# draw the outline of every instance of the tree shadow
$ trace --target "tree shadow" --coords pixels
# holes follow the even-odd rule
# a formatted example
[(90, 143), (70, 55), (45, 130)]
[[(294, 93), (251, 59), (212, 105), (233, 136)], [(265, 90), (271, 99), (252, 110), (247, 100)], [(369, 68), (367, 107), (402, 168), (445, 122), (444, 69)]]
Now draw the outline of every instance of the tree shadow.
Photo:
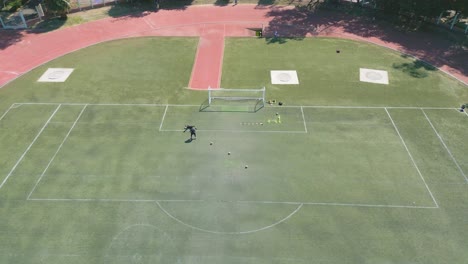
[(70, 17), (61, 18), (59, 17), (53, 17), (55, 18), (51, 18), (40, 21), (32, 26), (35, 28), (29, 32), (33, 33), (43, 33), (53, 31), (58, 29), (62, 27)]
[[(306, 37), (321, 36), (342, 36), (349, 39), (353, 34), (359, 38), (376, 38), (394, 47), (398, 47), (399, 51), (413, 55), (437, 67), (448, 65), (463, 74), (468, 76), (468, 49), (460, 43), (460, 38), (468, 38), (467, 36), (449, 39), (446, 35), (435, 32), (434, 28), (439, 28), (434, 26), (429, 30), (407, 31), (399, 30), (398, 26), (380, 19), (379, 13), (368, 12), (359, 16), (350, 14), (346, 11), (335, 9), (328, 6), (325, 8), (322, 7), (313, 12), (303, 7), (298, 7), (293, 9), (274, 7), (266, 15), (271, 18), (271, 22), (264, 30), (264, 37), (272, 37), (274, 32), (278, 32), (280, 37), (285, 41), (302, 39)], [(418, 65), (396, 66), (406, 70), (410, 74), (421, 77), (415, 69), (422, 70), (423, 66)]]
[(16, 43), (20, 42), (23, 37), (23, 31), (21, 30), (6, 30), (0, 29), (0, 50), (6, 49), (8, 47), (15, 44)]
[(230, 1), (228, 0), (216, 0), (214, 4), (216, 6), (226, 6), (228, 5)]
[(283, 44), (287, 42), (288, 38), (278, 37), (265, 37), (265, 40), (267, 44)]
[(187, 9), (188, 6), (192, 5), (193, 1), (194, 0), (160, 0), (160, 9), (173, 10), (182, 10), (180, 11)]
[[(416, 60), (410, 63), (403, 63), (395, 64), (395, 63), (391, 66), (395, 69), (400, 70), (405, 73), (415, 78), (424, 78), (428, 76), (428, 71), (435, 71), (438, 69), (430, 65), (423, 61), (419, 60)], [(408, 58), (408, 56), (404, 55), (401, 57)]]
[(134, 3), (121, 3), (112, 5), (108, 12), (108, 14), (110, 17), (123, 19), (128, 18), (143, 17), (153, 12), (157, 11), (155, 6), (153, 2), (136, 2)]
[(257, 6), (258, 5), (271, 5), (275, 4), (275, 0), (258, 0)]

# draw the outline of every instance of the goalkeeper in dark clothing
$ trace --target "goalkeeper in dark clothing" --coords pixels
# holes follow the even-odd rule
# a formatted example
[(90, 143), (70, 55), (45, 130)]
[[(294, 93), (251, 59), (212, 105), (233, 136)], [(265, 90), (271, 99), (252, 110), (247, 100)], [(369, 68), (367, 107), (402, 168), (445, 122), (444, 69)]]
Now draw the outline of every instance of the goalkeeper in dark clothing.
[(197, 128), (195, 126), (191, 125), (186, 125), (184, 128), (184, 132), (183, 130), (184, 134), (187, 130), (190, 130), (190, 137), (191, 141), (193, 138), (192, 138), (193, 136), (195, 140), (197, 136), (196, 134), (196, 130)]

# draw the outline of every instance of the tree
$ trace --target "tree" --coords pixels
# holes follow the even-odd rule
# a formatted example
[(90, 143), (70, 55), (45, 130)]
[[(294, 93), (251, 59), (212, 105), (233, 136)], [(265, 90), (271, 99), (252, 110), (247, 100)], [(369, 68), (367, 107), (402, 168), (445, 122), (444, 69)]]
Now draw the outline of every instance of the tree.
[(45, 4), (47, 8), (48, 12), (52, 13), (61, 17), (62, 18), (66, 18), (67, 16), (67, 14), (71, 7), (70, 2), (67, 1), (69, 0), (45, 0)]

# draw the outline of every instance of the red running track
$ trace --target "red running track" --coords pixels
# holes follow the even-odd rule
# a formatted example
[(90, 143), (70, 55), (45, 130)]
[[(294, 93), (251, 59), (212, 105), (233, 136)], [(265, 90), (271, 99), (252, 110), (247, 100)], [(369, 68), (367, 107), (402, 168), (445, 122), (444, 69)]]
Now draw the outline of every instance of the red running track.
[[(225, 6), (224, 7), (208, 5), (204, 6), (191, 6), (183, 10), (162, 10), (153, 13), (149, 12), (137, 17), (109, 18), (46, 33), (40, 33), (28, 31), (13, 32), (0, 30), (0, 87), (40, 65), (58, 57), (79, 49), (102, 42), (116, 39), (141, 36), (200, 36), (199, 43), (191, 78), (188, 87), (199, 89), (205, 89), (209, 86), (216, 87), (220, 85), (225, 36), (252, 36), (253, 32), (247, 29), (253, 27), (267, 27), (270, 22), (277, 19), (286, 12), (294, 12), (291, 7), (276, 7), (249, 5)], [(300, 26), (323, 28), (318, 35), (353, 39), (370, 42), (397, 50), (417, 57), (434, 65), (457, 78), (463, 82), (468, 84), (468, 78), (464, 73), (467, 69), (439, 55), (445, 51), (443, 46), (439, 48), (422, 38), (413, 37), (410, 41), (399, 42), (397, 37), (392, 41), (386, 41), (370, 34), (349, 32), (343, 25), (349, 21), (345, 18), (331, 22), (325, 17), (314, 16), (310, 16), (311, 20), (304, 23)]]

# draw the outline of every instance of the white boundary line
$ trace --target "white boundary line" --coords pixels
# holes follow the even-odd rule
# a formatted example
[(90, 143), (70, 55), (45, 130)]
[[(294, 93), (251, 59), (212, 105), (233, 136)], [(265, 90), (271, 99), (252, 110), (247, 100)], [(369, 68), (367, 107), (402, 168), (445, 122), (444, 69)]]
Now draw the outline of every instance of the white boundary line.
[(423, 182), (433, 201), (437, 208), (439, 207), (439, 206), (427, 183), (426, 182), (415, 161), (407, 146), (398, 129), (393, 119), (387, 109), (386, 107), (385, 110), (390, 120), (402, 143), (414, 166)]
[[(239, 201), (226, 201), (224, 202), (237, 203), (264, 204), (272, 204), (295, 205), (327, 206), (357, 207), (378, 208), (401, 208), (424, 209), (435, 209), (440, 208), (435, 206), (423, 206), (411, 205), (371, 204), (349, 203), (318, 202), (303, 202), (281, 201), (255, 201), (241, 200)], [(101, 198), (30, 198), (29, 201), (41, 201), (64, 202), (197, 202), (204, 203), (210, 201), (204, 200), (174, 199), (175, 200), (167, 199), (163, 200), (157, 199), (123, 199)]]
[(85, 110), (87, 106), (86, 104), (82, 109), (75, 121), (71, 127), (63, 140), (50, 160), (46, 167), (43, 171), (39, 178), (27, 197), (27, 201), (28, 199), (29, 201), (30, 197), (36, 188), (48, 169), (50, 165), (51, 165), (58, 153), (61, 149), (65, 142), (68, 138), (79, 119)]
[(3, 114), (0, 118), (0, 121), (4, 118), (11, 109), (13, 109), (13, 106), (15, 106), (15, 104), (12, 104)]
[(165, 117), (168, 109), (168, 105), (166, 105), (164, 113), (160, 124), (159, 131), (162, 131), (162, 128)]
[(60, 109), (61, 105), (60, 103), (58, 106), (41, 129), (33, 140), (27, 148), (20, 157), (16, 163), (13, 167), (0, 185), (0, 190), (12, 174), (23, 159), (30, 149), (35, 142), (36, 141), (47, 126), (58, 110)]
[[(288, 131), (280, 131), (282, 130), (275, 131), (271, 131), (259, 130), (255, 131), (239, 130), (215, 130), (217, 129), (209, 130), (203, 130), (197, 129), (197, 131), (204, 132), (222, 132), (241, 133), (276, 133), (295, 134), (308, 133), (305, 131), (292, 131), (294, 130)], [(162, 132), (180, 132), (184, 130), (182, 130), (159, 130)]]
[(213, 234), (228, 235), (237, 235), (248, 234), (262, 231), (273, 227), (280, 224), (285, 221), (292, 217), (295, 214), (302, 208), (303, 204), (299, 204), (299, 205), (294, 211), (284, 218), (272, 224), (258, 229), (245, 231), (235, 232), (229, 232), (215, 231), (199, 228), (186, 223), (180, 220), (174, 216), (172, 215), (163, 208), (159, 202), (155, 202), (158, 206), (164, 213), (177, 222), (183, 225), (192, 229), (196, 230)]
[(451, 152), (436, 129), (431, 121), (423, 109), (421, 109), (422, 112), (427, 120), (440, 141), (448, 153), (452, 160), (455, 164), (462, 176), (464, 177), (466, 183), (467, 182), (468, 184), (468, 178)]
[[(406, 145), (398, 129), (386, 107), (359, 107), (337, 106), (288, 106), (290, 107), (301, 108), (304, 122), (305, 122), (303, 107), (322, 108), (361, 108), (384, 109), (389, 117), (394, 127), (414, 165), (417, 171), (424, 183), (436, 207), (426, 206), (396, 205), (361, 204), (345, 203), (329, 203), (307, 202), (285, 202), (263, 201), (239, 201), (237, 202), (258, 203), (296, 204), (309, 205), (320, 205), (343, 206), (368, 207), (405, 208), (440, 208), (427, 184)], [(14, 103), (9, 109), (16, 105), (26, 104), (51, 105), (58, 105), (57, 108), (39, 134), (40, 134), (45, 127), (50, 121), (55, 114), (62, 105), (84, 105), (84, 107), (75, 121), (72, 127), (57, 151), (47, 166), (45, 172), (71, 132), (86, 107), (90, 105), (111, 106), (151, 106), (166, 107), (160, 127), (161, 128), (166, 113), (169, 106), (181, 106), (198, 107), (198, 105), (184, 105), (162, 104), (92, 104), (72, 103), (68, 104), (48, 103)], [(42, 199), (30, 198), (30, 197), (43, 175), (42, 174), (38, 181), (28, 197), (28, 200), (39, 201), (75, 201), (79, 202), (88, 201), (126, 202), (178, 202), (199, 201), (204, 202), (201, 200), (157, 200), (111, 199)], [(200, 130), (203, 131), (240, 132), (268, 132), (291, 133), (308, 133), (303, 131), (242, 131), (220, 130)], [(389, 107), (387, 108), (420, 109), (454, 109), (452, 108), (438, 108), (404, 107)], [(14, 170), (30, 147), (29, 147), (17, 163), (10, 173)], [(170, 131), (179, 132), (183, 130), (160, 130), (163, 131)], [(39, 135), (38, 135), (31, 144), (32, 145)], [(306, 131), (307, 131), (306, 123), (305, 125), (304, 123)]]
[[(267, 105), (265, 108), (271, 108), (269, 107), (280, 108), (301, 108), (299, 107), (308, 108), (325, 108), (348, 109), (421, 109), (444, 110), (448, 110), (455, 109), (452, 107), (431, 107), (409, 106), (349, 106), (333, 105), (329, 106), (321, 105), (314, 106), (308, 105), (270, 106)], [(14, 103), (14, 105), (36, 105), (34, 104), (41, 105), (77, 105), (100, 106), (158, 106), (163, 107), (167, 106), (184, 107), (200, 107), (200, 105), (182, 104), (128, 104), (106, 103), (65, 103), (67, 102), (59, 103), (52, 103), (46, 102), (42, 103), (28, 102), (24, 102), (20, 103)], [(468, 113), (464, 112), (468, 115)]]
[(301, 110), (303, 121), (306, 134), (307, 132), (308, 134), (308, 130), (307, 127), (304, 113), (302, 105), (300, 108)]
[(465, 115), (467, 115), (468, 117), (468, 115), (467, 111), (464, 111)]

